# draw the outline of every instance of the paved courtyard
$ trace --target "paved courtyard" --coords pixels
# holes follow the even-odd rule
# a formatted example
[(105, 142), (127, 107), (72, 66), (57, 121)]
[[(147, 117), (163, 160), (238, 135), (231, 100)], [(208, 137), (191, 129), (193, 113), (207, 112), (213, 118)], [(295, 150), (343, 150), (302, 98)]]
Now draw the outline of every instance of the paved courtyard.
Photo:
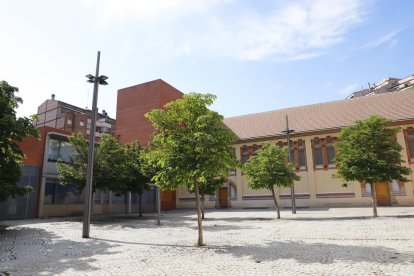
[(176, 210), (163, 213), (161, 226), (155, 226), (155, 215), (151, 214), (141, 219), (134, 216), (119, 216), (95, 218), (91, 230), (91, 239), (81, 239), (82, 222), (80, 218), (0, 221), (0, 275), (414, 275), (414, 207), (379, 208), (379, 218), (370, 218), (371, 208), (349, 208), (299, 209), (297, 215), (292, 215), (289, 210), (282, 211), (282, 220), (275, 220), (275, 210), (247, 210), (233, 209), (208, 211), (204, 223), (204, 239), (207, 245), (203, 247), (195, 247), (197, 236), (194, 210)]

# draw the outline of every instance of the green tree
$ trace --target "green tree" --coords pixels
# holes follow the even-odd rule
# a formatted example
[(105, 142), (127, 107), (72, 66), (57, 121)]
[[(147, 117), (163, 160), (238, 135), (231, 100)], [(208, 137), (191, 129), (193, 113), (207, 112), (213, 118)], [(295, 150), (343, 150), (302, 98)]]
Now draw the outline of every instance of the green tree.
[[(205, 219), (205, 210), (204, 206), (205, 202), (205, 196), (208, 195), (215, 195), (217, 192), (220, 186), (222, 186), (225, 181), (225, 177), (208, 177), (204, 182), (200, 182), (199, 185), (199, 191), (201, 198), (201, 207), (202, 219)], [(194, 193), (194, 186), (190, 187), (189, 192)]]
[(0, 84), (0, 201), (3, 201), (10, 197), (21, 195), (29, 194), (32, 190), (30, 186), (19, 187), (17, 184), (22, 174), (22, 166), (24, 155), (17, 144), (23, 137), (30, 136), (38, 138), (39, 134), (37, 130), (33, 125), (34, 117), (30, 118), (24, 117), (16, 118), (16, 110), (21, 103), (23, 103), (22, 99), (15, 94), (18, 92), (18, 88), (11, 86), (5, 81), (1, 81)]
[[(123, 175), (125, 168), (125, 155), (124, 150), (117, 140), (107, 134), (103, 134), (94, 152), (94, 164), (92, 182), (92, 188), (93, 192), (98, 191), (116, 190), (123, 179)], [(80, 133), (73, 133), (69, 140), (73, 147), (73, 153), (70, 164), (64, 163), (61, 159), (57, 163), (57, 169), (60, 182), (65, 185), (72, 184), (76, 186), (78, 193), (82, 192), (86, 184), (86, 177), (88, 157), (88, 143), (85, 138), (85, 136)]]
[(379, 182), (389, 182), (395, 179), (406, 183), (408, 180), (405, 176), (410, 174), (411, 170), (401, 165), (404, 161), (402, 160), (401, 153), (402, 148), (396, 139), (396, 135), (400, 130), (400, 128), (392, 128), (388, 127), (392, 121), (378, 116), (372, 116), (365, 120), (356, 122), (355, 124), (343, 129), (340, 133), (339, 140), (335, 145), (339, 153), (336, 159), (338, 170), (335, 176), (347, 181), (358, 181), (362, 183), (369, 183), (371, 186), (373, 210), (373, 216), (377, 217), (377, 202), (375, 188), (375, 184)]
[(134, 143), (127, 144), (124, 148), (124, 155), (122, 173), (120, 176), (120, 184), (114, 187), (114, 191), (119, 194), (124, 194), (127, 192), (137, 193), (139, 197), (139, 216), (142, 217), (142, 196), (144, 192), (151, 189), (150, 183), (150, 178), (145, 176), (144, 171), (144, 164), (145, 160), (143, 157), (143, 149), (137, 141), (132, 142)]
[(294, 181), (300, 180), (300, 177), (293, 171), (294, 163), (286, 163), (288, 155), (288, 151), (287, 147), (281, 148), (275, 145), (265, 143), (256, 153), (256, 155), (252, 156), (244, 166), (243, 169), (249, 182), (249, 186), (253, 189), (269, 189), (272, 193), (275, 206), (277, 210), (277, 218), (280, 219), (280, 209), (276, 197), (274, 187), (290, 187)]
[(189, 191), (193, 186), (195, 195), (198, 227), (198, 245), (203, 246), (203, 240), (200, 195), (200, 183), (208, 183), (206, 180), (213, 175), (225, 175), (235, 163), (230, 144), (234, 141), (234, 134), (222, 123), (223, 117), (217, 113), (208, 109), (216, 97), (210, 94), (201, 94), (191, 93), (186, 95), (181, 99), (166, 104), (164, 109), (153, 110), (146, 115), (157, 131), (153, 137), (152, 143), (151, 160), (156, 163), (157, 170), (152, 180), (162, 189), (175, 189), (179, 186), (185, 186)]

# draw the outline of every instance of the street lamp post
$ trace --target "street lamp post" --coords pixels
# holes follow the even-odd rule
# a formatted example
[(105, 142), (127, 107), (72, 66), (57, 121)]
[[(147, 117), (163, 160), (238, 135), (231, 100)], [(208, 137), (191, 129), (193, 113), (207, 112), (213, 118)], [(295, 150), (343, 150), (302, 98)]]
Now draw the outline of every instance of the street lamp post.
[[(287, 114), (286, 117), (286, 130), (281, 131), (284, 133), (286, 133), (287, 138), (288, 154), (288, 158), (290, 164), (293, 160), (292, 159), (291, 152), (291, 148), (290, 133), (294, 132), (294, 130), (289, 129), (288, 118)], [(291, 186), (291, 200), (292, 210), (292, 214), (296, 214), (295, 194), (294, 185), (294, 181)]]
[(96, 119), (97, 107), (98, 89), (98, 85), (105, 85), (109, 84), (105, 81), (109, 78), (103, 75), (99, 76), (100, 55), (100, 51), (98, 51), (97, 56), (96, 73), (94, 77), (89, 73), (86, 77), (88, 78), (87, 82), (94, 83), (93, 99), (91, 115), (91, 125), (89, 137), (88, 154), (88, 160), (86, 181), (85, 192), (85, 198), (84, 213), (82, 238), (89, 238), (90, 226), (91, 211), (92, 201), (92, 189), (93, 171), (94, 153), (95, 137)]

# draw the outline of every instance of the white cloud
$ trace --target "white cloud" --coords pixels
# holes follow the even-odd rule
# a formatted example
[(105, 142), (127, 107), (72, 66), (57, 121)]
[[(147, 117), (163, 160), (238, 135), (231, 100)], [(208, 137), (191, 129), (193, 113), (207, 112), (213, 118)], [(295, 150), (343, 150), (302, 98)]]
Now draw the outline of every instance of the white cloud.
[(382, 36), (378, 39), (374, 41), (372, 41), (364, 45), (363, 48), (367, 48), (369, 49), (378, 47), (385, 44), (388, 44), (388, 47), (392, 48), (396, 45), (398, 41), (396, 38), (396, 37), (401, 31), (402, 30), (397, 30)]
[(244, 9), (240, 7), (240, 3), (230, 0), (159, 0), (147, 1), (121, 0), (117, 1), (105, 0), (88, 0), (84, 6), (95, 13), (95, 23), (102, 27), (102, 31), (113, 28), (117, 28), (121, 31), (128, 30), (137, 34), (133, 44), (152, 50), (154, 54), (167, 58), (172, 58), (182, 55), (220, 56), (246, 60), (260, 60), (267, 59), (279, 61), (290, 61), (307, 59), (319, 56), (327, 49), (345, 40), (347, 32), (364, 20), (365, 11), (372, 1), (352, 0), (302, 0), (293, 2), (276, 2), (267, 9), (263, 10), (258, 9), (253, 5)]
[(298, 56), (307, 55), (308, 50), (320, 50), (326, 49), (344, 40), (347, 32), (354, 26), (363, 21), (363, 11), (361, 1), (340, 1), (342, 0), (328, 1), (303, 1), (288, 5), (281, 9), (275, 10), (265, 19), (255, 18), (251, 18), (245, 21), (238, 30), (237, 41), (240, 46), (236, 51), (239, 58), (243, 59), (258, 60), (271, 56), (292, 58)]
[(314, 53), (305, 53), (291, 56), (286, 59), (289, 61), (294, 61), (305, 60), (315, 58), (324, 55), (324, 53), (322, 52), (316, 52)]

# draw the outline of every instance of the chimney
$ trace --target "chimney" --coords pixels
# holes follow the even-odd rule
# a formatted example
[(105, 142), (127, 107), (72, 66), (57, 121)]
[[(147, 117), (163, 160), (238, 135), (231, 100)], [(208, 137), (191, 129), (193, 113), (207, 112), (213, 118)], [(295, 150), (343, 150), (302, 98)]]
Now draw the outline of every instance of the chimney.
[(51, 100), (55, 100), (55, 94), (51, 94)]

